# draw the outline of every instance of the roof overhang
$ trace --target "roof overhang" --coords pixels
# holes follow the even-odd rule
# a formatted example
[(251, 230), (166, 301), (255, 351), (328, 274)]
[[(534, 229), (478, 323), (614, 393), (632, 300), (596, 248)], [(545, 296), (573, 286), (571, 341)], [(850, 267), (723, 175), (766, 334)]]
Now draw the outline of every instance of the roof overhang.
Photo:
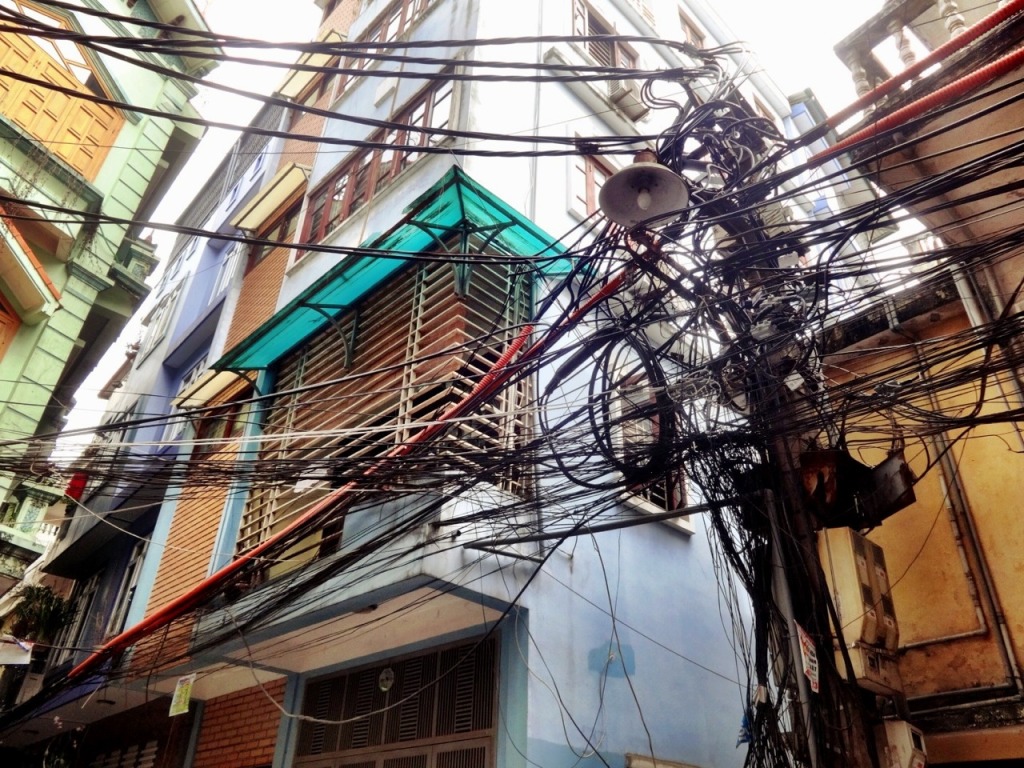
[(310, 172), (310, 168), (292, 162), (281, 168), (267, 184), (262, 187), (252, 199), (247, 202), (230, 222), (236, 228), (248, 231), (256, 231), (272, 217), (279, 209), (298, 196), (305, 187)]
[(407, 265), (410, 257), (428, 250), (438, 250), (449, 234), (470, 229), (486, 236), (487, 240), (505, 252), (522, 256), (534, 262), (538, 270), (557, 273), (565, 269), (564, 246), (473, 180), (458, 167), (451, 167), (445, 175), (406, 209), (404, 218), (385, 234), (371, 238), (360, 248), (379, 253), (391, 253), (393, 257), (377, 255), (355, 255), (345, 258), (214, 364), (214, 369), (240, 371), (264, 369), (274, 365), (281, 357), (297, 347)]
[[(318, 70), (326, 66), (329, 61), (335, 54), (331, 52), (306, 52), (297, 60), (295, 68), (289, 70), (276, 95), (293, 100), (303, 92), (320, 72)], [(335, 30), (328, 30), (317, 42), (330, 44), (343, 41), (344, 37)]]
[(207, 404), (210, 400), (233, 384), (245, 378), (232, 371), (217, 371), (209, 368), (190, 386), (178, 394), (172, 401), (173, 407), (183, 410), (201, 407)]

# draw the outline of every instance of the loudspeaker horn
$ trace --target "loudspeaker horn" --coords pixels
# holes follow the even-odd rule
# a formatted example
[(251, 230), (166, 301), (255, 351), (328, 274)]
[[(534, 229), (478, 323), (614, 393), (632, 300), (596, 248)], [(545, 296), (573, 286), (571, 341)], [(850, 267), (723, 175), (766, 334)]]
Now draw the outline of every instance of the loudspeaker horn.
[(614, 222), (631, 229), (642, 222), (654, 221), (679, 212), (688, 205), (689, 195), (685, 180), (666, 166), (646, 160), (654, 157), (652, 152), (646, 151), (637, 154), (634, 163), (618, 171), (605, 182), (599, 193), (599, 205), (604, 214)]

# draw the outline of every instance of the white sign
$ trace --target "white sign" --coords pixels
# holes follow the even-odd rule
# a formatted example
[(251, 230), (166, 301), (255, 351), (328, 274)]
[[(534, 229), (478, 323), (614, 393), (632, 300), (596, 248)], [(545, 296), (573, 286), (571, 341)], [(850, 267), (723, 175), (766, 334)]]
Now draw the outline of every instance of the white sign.
[(794, 622), (798, 633), (803, 671), (806, 676), (809, 680), (811, 689), (815, 693), (819, 692), (819, 669), (816, 649), (812, 637), (799, 625)]

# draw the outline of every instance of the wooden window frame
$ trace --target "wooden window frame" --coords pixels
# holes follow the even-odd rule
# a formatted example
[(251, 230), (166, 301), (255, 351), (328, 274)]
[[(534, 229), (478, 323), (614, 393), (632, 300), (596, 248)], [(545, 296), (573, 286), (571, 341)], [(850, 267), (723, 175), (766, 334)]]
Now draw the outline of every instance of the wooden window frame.
[(245, 275), (249, 273), (271, 253), (287, 244), (294, 242), (294, 238), (300, 227), (302, 208), (302, 202), (301, 198), (283, 208), (283, 211), (273, 218), (271, 224), (260, 230), (257, 239), (269, 241), (265, 244), (261, 243), (253, 243), (249, 251), (245, 271)]
[[(391, 118), (396, 127), (379, 130), (369, 137), (368, 142), (385, 146), (363, 148), (351, 154), (311, 193), (303, 225), (301, 243), (321, 243), (332, 231), (391, 185), (398, 176), (422, 157), (422, 153), (399, 148), (438, 145), (444, 139), (426, 132), (412, 132), (407, 129), (419, 122), (419, 127), (433, 130), (447, 128), (451, 120), (456, 94), (452, 80), (441, 79), (421, 91)], [(384, 160), (385, 156), (393, 158), (389, 166)]]
[[(660, 421), (656, 399), (650, 383), (638, 374), (619, 377), (610, 396), (609, 418), (614, 432), (613, 437), (624, 461), (629, 462), (638, 454), (648, 455), (650, 444), (657, 440)], [(686, 506), (687, 492), (685, 477), (680, 467), (671, 467), (660, 477), (637, 486), (627, 486), (622, 495), (623, 502), (645, 514), (659, 514)], [(668, 525), (689, 534), (695, 532), (690, 514), (662, 521)], [(632, 414), (640, 414), (641, 418), (632, 418)]]
[(678, 9), (680, 25), (684, 41), (698, 49), (704, 49), (706, 46), (707, 36), (682, 8)]
[[(606, 180), (615, 173), (615, 169), (599, 157), (592, 155), (579, 155), (573, 157), (570, 209), (575, 211), (582, 216), (588, 217), (600, 211), (598, 200), (601, 187)], [(603, 176), (604, 180), (598, 183), (598, 174)]]
[[(376, 53), (382, 53), (392, 43), (399, 39), (406, 37), (408, 33), (416, 24), (433, 2), (433, 0), (396, 0), (382, 11), (353, 42), (360, 44), (379, 42), (381, 47), (366, 50)], [(344, 70), (363, 71), (375, 60), (357, 54), (344, 58)], [(338, 88), (334, 98), (339, 98), (360, 75), (350, 74), (340, 74), (338, 84)], [(398, 22), (394, 28), (388, 23), (397, 18)]]
[[(581, 43), (585, 51), (600, 66), (629, 69), (637, 69), (639, 56), (631, 46), (619, 41), (588, 40)], [(614, 26), (597, 13), (583, 0), (573, 0), (573, 33), (578, 36), (617, 35)]]

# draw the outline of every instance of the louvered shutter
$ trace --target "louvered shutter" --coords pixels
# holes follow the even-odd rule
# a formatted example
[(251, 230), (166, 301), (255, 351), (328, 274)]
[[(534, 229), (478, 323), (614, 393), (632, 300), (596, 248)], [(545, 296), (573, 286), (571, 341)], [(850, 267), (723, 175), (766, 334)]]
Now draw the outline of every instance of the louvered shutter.
[[(332, 753), (338, 758), (336, 765), (352, 768), (385, 768), (415, 766), (422, 768), (487, 768), (491, 765), (497, 689), (497, 644), (491, 638), (478, 645), (470, 644), (368, 667), (310, 683), (305, 694), (303, 713), (332, 723), (302, 722), (299, 733), (296, 765), (313, 765)], [(387, 670), (393, 677), (393, 684), (386, 690), (380, 685), (381, 673)]]

